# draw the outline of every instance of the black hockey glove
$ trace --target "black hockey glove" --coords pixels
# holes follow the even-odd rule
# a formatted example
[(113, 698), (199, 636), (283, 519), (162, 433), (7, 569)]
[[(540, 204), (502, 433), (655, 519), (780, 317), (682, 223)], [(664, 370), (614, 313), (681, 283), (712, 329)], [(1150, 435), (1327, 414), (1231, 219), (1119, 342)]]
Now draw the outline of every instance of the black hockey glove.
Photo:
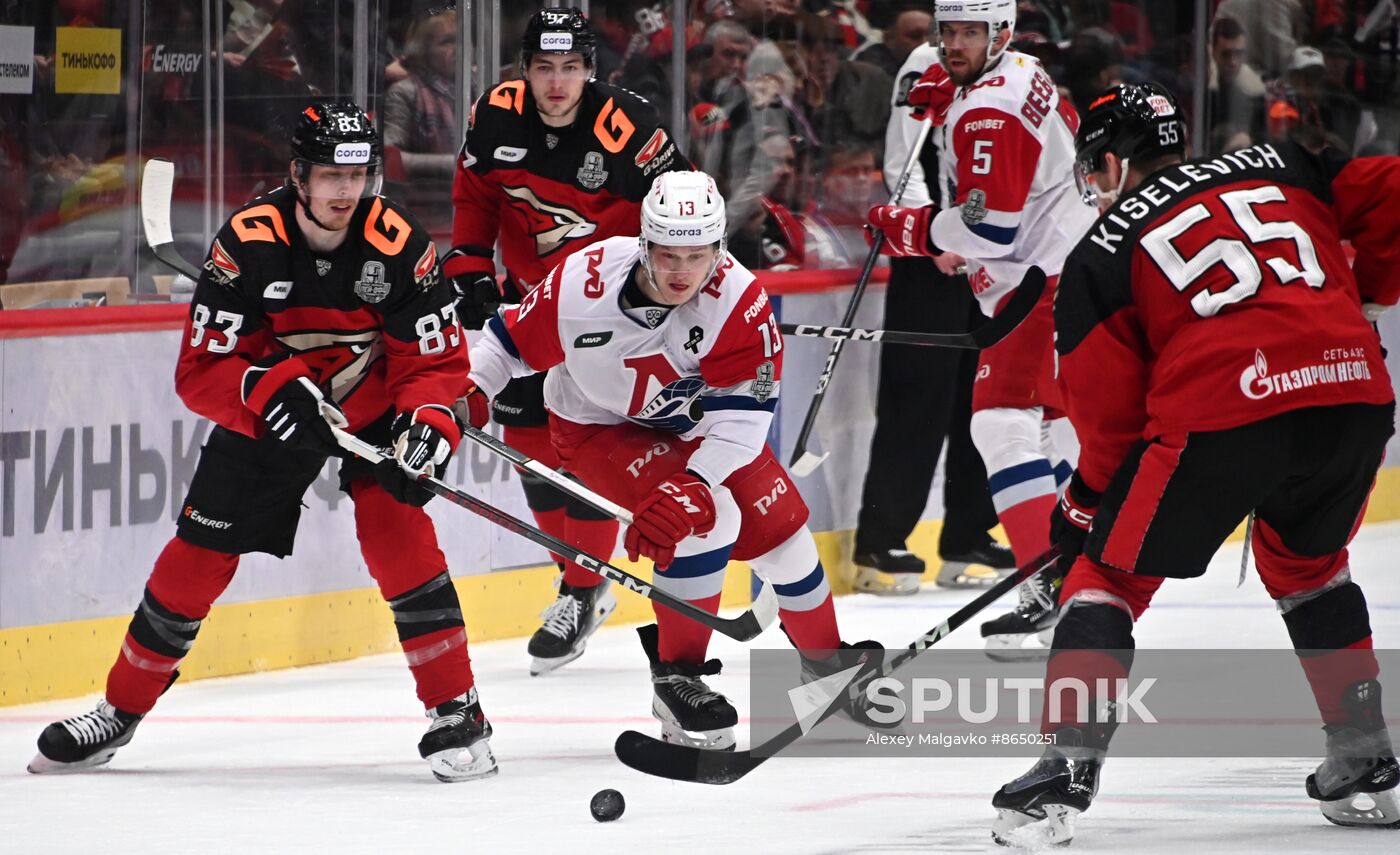
[(1087, 488), (1076, 469), (1068, 486), (1052, 512), (1050, 522), (1050, 536), (1052, 544), (1059, 547), (1060, 555), (1056, 564), (1057, 571), (1062, 578), (1083, 551), (1085, 542), (1101, 499), (1103, 495)]
[(420, 406), (411, 413), (399, 413), (390, 428), (393, 439), (393, 456), (382, 461), (373, 468), (376, 481), (399, 502), (417, 507), (424, 505), (435, 495), (416, 481), (421, 474), (435, 475), (443, 471), (461, 437), (462, 428), (449, 408), (436, 405)]
[(465, 329), (479, 330), (495, 315), (501, 305), (505, 301), (502, 287), (493, 274), (471, 271), (450, 278), (451, 283), (457, 295), (457, 316)]
[(328, 400), (317, 385), (311, 380), (309, 368), (300, 360), (287, 354), (279, 354), (246, 370), (243, 379), (243, 397), (246, 405), (261, 416), (268, 433), (292, 447), (326, 455), (336, 454), (340, 448), (329, 426), (345, 428), (348, 422), (343, 413), (333, 401)]

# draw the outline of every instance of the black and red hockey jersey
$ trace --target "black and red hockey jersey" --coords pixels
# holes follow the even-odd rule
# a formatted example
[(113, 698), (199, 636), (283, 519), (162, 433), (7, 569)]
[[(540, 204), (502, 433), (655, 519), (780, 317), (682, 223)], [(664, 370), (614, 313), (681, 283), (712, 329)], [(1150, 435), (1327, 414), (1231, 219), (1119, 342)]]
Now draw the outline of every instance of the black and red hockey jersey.
[[(1277, 142), (1163, 168), (1116, 202), (1096, 223), (1068, 257), (1056, 295), (1054, 312), (1059, 375), (1069, 415), (1083, 446), (1079, 467), (1088, 487), (1102, 491), (1133, 442), (1166, 434), (1227, 429), (1298, 408), (1349, 403), (1387, 403), (1394, 397), (1376, 331), (1362, 314), (1361, 303), (1395, 304), (1400, 289), (1400, 157), (1347, 158), (1330, 151), (1318, 156), (1293, 143)], [(1354, 272), (1341, 243), (1350, 239), (1356, 252)]]
[(444, 273), (452, 277), (475, 271), (494, 273), (493, 248), (499, 238), (504, 266), (523, 291), (539, 283), (551, 269), (575, 251), (604, 238), (639, 233), (640, 205), (657, 174), (692, 168), (662, 127), (651, 104), (624, 89), (593, 80), (585, 84), (576, 122), (561, 129), (543, 124), (525, 80), (510, 80), (499, 84), (478, 98), (459, 159), (453, 190), (454, 207), (453, 247), (464, 251), (445, 262)]
[[(295, 218), (296, 192), (286, 186), (253, 200), (234, 213), (214, 239), (195, 290), (176, 373), (176, 390), (189, 409), (227, 428), (253, 437), (262, 434), (262, 420), (243, 400), (245, 373), (256, 363), (268, 364), (288, 352), (304, 365), (317, 385), (344, 409), (351, 430), (358, 430), (390, 409), (408, 411), (425, 404), (450, 404), (465, 392), (469, 361), (465, 338), (456, 317), (454, 289), (440, 276), (436, 250), (428, 235), (404, 209), (379, 195), (362, 199), (351, 220), (345, 242), (325, 255), (309, 249)], [(277, 381), (269, 373), (258, 384)], [(281, 363), (275, 370), (285, 374), (289, 366)]]

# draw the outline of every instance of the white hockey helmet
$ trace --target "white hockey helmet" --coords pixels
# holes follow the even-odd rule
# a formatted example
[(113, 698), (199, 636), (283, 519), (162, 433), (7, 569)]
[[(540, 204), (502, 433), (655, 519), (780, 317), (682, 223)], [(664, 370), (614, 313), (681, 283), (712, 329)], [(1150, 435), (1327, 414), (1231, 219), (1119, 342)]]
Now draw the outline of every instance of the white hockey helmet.
[[(989, 64), (1000, 56), (1004, 49), (996, 50), (993, 46), (1000, 33), (1004, 30), (1014, 34), (1017, 11), (1017, 0), (936, 0), (934, 16), (934, 27), (940, 27), (945, 22), (985, 22), (988, 27), (987, 60)], [(940, 44), (940, 59), (946, 62), (946, 57)]]
[(703, 246), (718, 244), (716, 256), (710, 276), (725, 252), (727, 223), (724, 200), (711, 176), (701, 171), (674, 171), (660, 174), (654, 181), (641, 206), (640, 240), (644, 267), (654, 279), (649, 250), (651, 243), (666, 246)]

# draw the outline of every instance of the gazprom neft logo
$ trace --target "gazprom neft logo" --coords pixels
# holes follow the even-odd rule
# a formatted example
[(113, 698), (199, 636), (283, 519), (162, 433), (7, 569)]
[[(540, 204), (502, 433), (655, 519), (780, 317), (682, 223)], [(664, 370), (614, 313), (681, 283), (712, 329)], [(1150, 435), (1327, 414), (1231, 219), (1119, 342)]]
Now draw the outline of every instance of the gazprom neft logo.
[(550, 33), (546, 32), (541, 34), (540, 39), (540, 50), (545, 51), (571, 51), (574, 45), (572, 33)]
[[(1126, 722), (1136, 720), (1154, 725), (1158, 721), (1145, 703), (1145, 696), (1157, 680), (1151, 676), (1134, 682), (1127, 678), (1097, 678), (1090, 683), (1075, 677), (1056, 678), (1047, 688), (1043, 679), (1034, 677), (985, 678), (978, 680), (964, 677), (951, 681), (934, 677), (920, 677), (905, 681), (889, 676), (872, 680), (863, 690), (870, 704), (869, 716), (876, 723), (886, 725), (902, 722), (927, 723), (931, 716), (940, 717), (951, 713), (961, 723), (978, 724), (1008, 720), (1001, 707), (1014, 694), (1015, 723), (1030, 724), (1040, 721), (1041, 704), (1031, 701), (1043, 691), (1045, 719), (1050, 722)], [(1098, 702), (1107, 698), (1117, 698), (1113, 707)]]
[(334, 163), (339, 164), (364, 164), (369, 162), (371, 153), (371, 146), (367, 143), (341, 143), (336, 146), (334, 153)]
[(1361, 348), (1341, 348), (1324, 352), (1325, 362), (1306, 366), (1276, 374), (1270, 374), (1268, 362), (1261, 350), (1256, 349), (1253, 363), (1242, 372), (1239, 381), (1239, 388), (1244, 395), (1253, 400), (1261, 400), (1275, 394), (1284, 394), (1318, 385), (1370, 380), (1372, 376), (1364, 352)]

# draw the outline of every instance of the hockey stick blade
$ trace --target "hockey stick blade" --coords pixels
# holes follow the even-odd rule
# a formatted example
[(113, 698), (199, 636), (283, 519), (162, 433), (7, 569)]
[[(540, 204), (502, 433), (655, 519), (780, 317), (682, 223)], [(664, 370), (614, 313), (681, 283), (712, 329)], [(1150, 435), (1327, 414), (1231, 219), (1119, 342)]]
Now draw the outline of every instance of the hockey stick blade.
[(780, 330), (785, 334), (803, 337), (818, 337), (838, 340), (866, 341), (879, 343), (983, 350), (999, 342), (1019, 325), (1035, 307), (1043, 293), (1047, 283), (1045, 275), (1039, 267), (1030, 267), (1005, 307), (992, 318), (974, 329), (964, 333), (929, 333), (800, 324), (780, 324)]
[[(655, 587), (650, 583), (548, 534), (482, 500), (454, 488), (430, 475), (419, 475), (418, 483), (427, 490), (555, 553), (563, 558), (617, 583), (626, 589), (739, 641), (749, 641), (761, 634), (777, 618), (778, 602), (772, 584), (766, 581), (749, 609), (734, 618), (722, 618)], [(374, 446), (332, 424), (331, 430), (341, 448), (370, 463), (380, 463), (387, 456)]]
[(744, 750), (710, 750), (662, 741), (636, 731), (624, 731), (615, 742), (614, 750), (620, 761), (631, 768), (649, 775), (673, 780), (716, 785), (728, 784), (738, 780), (808, 732), (819, 723), (836, 712), (843, 698), (855, 696), (874, 680), (889, 675), (964, 624), (1008, 592), (1058, 559), (1058, 549), (1052, 548), (1000, 581), (909, 645), (899, 654), (860, 674), (843, 693), (834, 698), (818, 718), (811, 724), (795, 723), (760, 745)]
[(173, 193), (174, 165), (169, 161), (161, 159), (152, 159), (147, 162), (143, 172), (140, 195), (143, 229), (148, 243), (157, 259), (171, 268), (193, 280), (199, 280), (199, 271), (175, 250), (171, 226), (171, 202)]
[(804, 477), (810, 474), (829, 456), (829, 452), (818, 455), (804, 449), (796, 453), (788, 468), (791, 475), (798, 477)]

